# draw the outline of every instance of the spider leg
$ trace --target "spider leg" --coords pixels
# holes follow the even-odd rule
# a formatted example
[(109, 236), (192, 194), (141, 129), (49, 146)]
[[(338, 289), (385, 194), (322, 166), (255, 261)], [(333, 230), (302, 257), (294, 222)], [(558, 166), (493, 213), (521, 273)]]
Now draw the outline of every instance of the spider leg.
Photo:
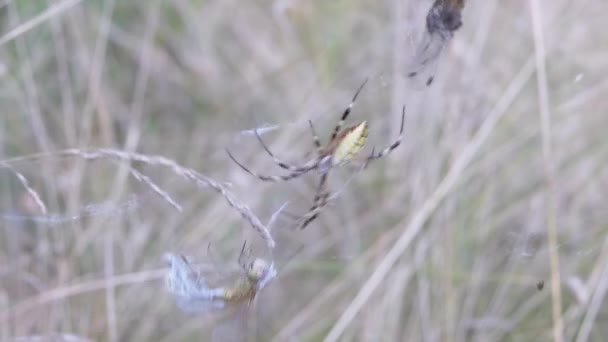
[[(363, 169), (367, 169), (367, 166), (368, 168), (370, 161), (371, 163), (371, 159), (369, 158), (367, 158), (365, 163), (364, 164)], [(372, 155), (372, 157), (375, 153), (375, 145), (372, 149), (372, 151), (370, 155)]]
[(340, 119), (340, 120), (334, 129), (329, 141), (332, 142), (337, 136), (346, 119), (350, 113), (359, 94), (362, 89), (365, 85), (367, 83), (368, 79), (366, 78), (365, 80), (360, 86), (353, 97), (350, 104), (348, 106), (344, 111)]
[(327, 183), (328, 176), (328, 172), (324, 172), (321, 176), (317, 191), (316, 195), (315, 193), (314, 203), (317, 203), (320, 199), (322, 197), (328, 194), (325, 192)]
[(247, 241), (245, 240), (242, 246), (238, 259), (238, 263), (245, 271), (247, 267), (246, 263), (247, 261), (245, 260), (246, 248)]
[(283, 161), (277, 157), (275, 155), (269, 148), (262, 139), (257, 130), (255, 130), (255, 134), (258, 140), (264, 149), (271, 157), (276, 164), (280, 167), (284, 169), (288, 170), (292, 172), (298, 172), (302, 171), (307, 168), (306, 167), (307, 163), (303, 166), (294, 166), (287, 163)]
[(329, 196), (329, 193), (325, 191), (328, 177), (328, 172), (326, 172), (321, 175), (321, 177), (318, 188), (314, 198), (312, 207), (309, 209), (308, 213), (303, 216), (303, 221), (299, 227), (300, 229), (304, 229), (307, 226), (318, 217), (320, 211), (325, 205)]
[(207, 248), (207, 256), (211, 262), (213, 266), (212, 268), (213, 272), (217, 275), (221, 274), (220, 273), (217, 267), (219, 264), (220, 266), (219, 259), (215, 256), (218, 256), (212, 251), (212, 247), (210, 242), (209, 241)]
[(235, 158), (227, 148), (226, 151), (233, 162), (234, 162), (245, 171), (250, 174), (264, 181), (272, 182), (287, 181), (301, 176), (308, 172), (317, 168), (318, 164), (317, 158), (312, 160), (299, 169), (290, 173), (285, 175), (275, 176), (269, 176), (258, 174), (254, 172), (249, 169)]
[(302, 216), (298, 216), (294, 214), (288, 213), (290, 216), (298, 219), (300, 223), (299, 228), (303, 229), (315, 219), (316, 219), (324, 207), (330, 203), (338, 198), (343, 193), (354, 178), (356, 174), (352, 174), (339, 190), (333, 193), (325, 192), (321, 192), (320, 191), (321, 195), (315, 197), (316, 202), (308, 212)]
[(376, 154), (374, 151), (369, 155), (365, 163), (366, 168), (370, 161), (382, 158), (391, 152), (395, 149), (401, 144), (403, 136), (404, 125), (405, 113), (405, 106), (403, 106), (402, 113), (401, 123), (399, 136), (398, 137), (392, 144)]
[(317, 152), (319, 155), (322, 148), (320, 141), (313, 124), (311, 120), (308, 120), (309, 125), (313, 138), (313, 142)]
[(299, 228), (303, 230), (304, 229), (319, 216), (320, 212), (325, 205), (327, 204), (327, 200), (330, 194), (326, 193), (321, 197), (319, 199), (319, 203), (314, 205), (308, 213), (303, 217), (303, 221)]

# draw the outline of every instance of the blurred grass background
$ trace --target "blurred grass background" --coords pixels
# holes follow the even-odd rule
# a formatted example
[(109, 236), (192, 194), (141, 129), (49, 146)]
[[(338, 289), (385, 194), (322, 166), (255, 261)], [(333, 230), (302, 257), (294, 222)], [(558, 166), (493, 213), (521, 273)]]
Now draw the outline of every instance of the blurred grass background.
[[(253, 242), (257, 254), (273, 257), (280, 266), (299, 250), (261, 295), (254, 308), (259, 340), (321, 340), (333, 327), (400, 236), (410, 231), (411, 222), (464, 151), (472, 151), (471, 159), (423, 224), (341, 335), (342, 340), (391, 341), (536, 341), (553, 340), (551, 277), (547, 234), (548, 194), (555, 201), (564, 340), (600, 341), (608, 334), (605, 295), (608, 288), (608, 212), (604, 195), (608, 192), (607, 91), (608, 56), (604, 1), (540, 0), (545, 40), (553, 154), (548, 157), (555, 169), (553, 193), (547, 185), (534, 57), (535, 45), (530, 7), (526, 1), (469, 1), (464, 12), (464, 24), (443, 54), (433, 86), (427, 91), (409, 88), (402, 75), (404, 66), (415, 51), (431, 1), (210, 0), (136, 1), (97, 0), (45, 1), (7, 0), (0, 2), (0, 161), (41, 152), (47, 156), (11, 164), (40, 195), (49, 212), (44, 217), (10, 168), (0, 168), (0, 338), (8, 340), (26, 336), (72, 336), (103, 341), (171, 341), (208, 340), (214, 327), (226, 319), (219, 316), (190, 316), (179, 311), (163, 288), (163, 252), (183, 252), (205, 263), (208, 244), (227, 264), (234, 263), (243, 240)], [(317, 178), (310, 176), (284, 184), (266, 184), (241, 171), (226, 157), (226, 146), (251, 167), (271, 175), (280, 172), (247, 130), (266, 125), (278, 125), (263, 137), (276, 153), (291, 161), (305, 160), (313, 148), (306, 120), (312, 120), (324, 140), (356, 89), (367, 76), (371, 79), (359, 98), (350, 121), (368, 120), (371, 128), (367, 150), (389, 144), (397, 135), (401, 105), (407, 105), (404, 143), (389, 158), (376, 162), (350, 182), (339, 199), (303, 232), (284, 227), (275, 228), (279, 246), (271, 256), (249, 226), (214, 192), (194, 188), (165, 169), (134, 164), (184, 207), (179, 213), (110, 160), (88, 161), (55, 156), (51, 152), (67, 148), (104, 147), (165, 156), (225, 183), (264, 220), (288, 199), (292, 211), (303, 213), (311, 204)], [(469, 144), (489, 117), (499, 119), (475, 150)], [(332, 174), (330, 185), (336, 191), (353, 173), (346, 169)]]

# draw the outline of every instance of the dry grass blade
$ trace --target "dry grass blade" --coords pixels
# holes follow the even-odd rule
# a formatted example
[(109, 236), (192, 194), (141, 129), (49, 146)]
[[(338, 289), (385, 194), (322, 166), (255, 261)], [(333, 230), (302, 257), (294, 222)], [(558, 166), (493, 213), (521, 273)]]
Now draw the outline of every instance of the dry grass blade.
[(19, 316), (28, 311), (42, 305), (63, 300), (67, 298), (92, 292), (106, 290), (109, 286), (114, 287), (133, 284), (139, 284), (150, 281), (161, 279), (166, 273), (166, 269), (163, 268), (113, 276), (109, 279), (105, 278), (65, 286), (49, 290), (41, 293), (36, 296), (21, 302), (14, 307), (10, 309), (0, 312), (0, 322), (4, 322), (12, 315)]
[(133, 176), (135, 178), (148, 186), (157, 194), (166, 201), (178, 211), (181, 212), (182, 208), (168, 193), (161, 188), (155, 183), (147, 176), (135, 169), (130, 167), (130, 172)]
[[(166, 157), (125, 152), (124, 151), (108, 149), (94, 149), (88, 150), (72, 149), (53, 152), (51, 155), (64, 156), (72, 156), (81, 158), (85, 160), (114, 159), (125, 161), (135, 161), (154, 166), (163, 166), (171, 169), (173, 173), (187, 180), (195, 183), (198, 187), (205, 188), (210, 188), (221, 194), (232, 208), (238, 211), (240, 215), (244, 218), (261, 237), (270, 249), (274, 248), (276, 244), (269, 230), (259, 219), (248, 206), (240, 201), (224, 186), (218, 182), (201, 174), (195, 170), (187, 168)], [(5, 160), (4, 163), (11, 163), (39, 158), (49, 154), (36, 154)]]
[[(581, 324), (580, 329), (576, 337), (576, 342), (583, 342), (588, 341), (591, 335), (593, 326), (601, 309), (608, 291), (608, 269), (607, 254), (603, 252), (596, 265), (603, 265), (597, 281), (594, 287), (593, 292), (590, 298), (587, 311)], [(607, 238), (604, 242), (608, 242)]]
[(337, 341), (348, 326), (386, 276), (394, 264), (422, 229), (425, 223), (459, 181), (464, 170), (469, 165), (493, 131), (497, 123), (531, 76), (534, 69), (533, 61), (529, 60), (518, 73), (494, 108), (487, 116), (485, 120), (473, 138), (467, 145), (461, 155), (454, 163), (446, 175), (433, 193), (415, 214), (402, 234), (388, 252), (362, 287), (327, 335), (324, 341)]
[(64, 333), (54, 333), (56, 334), (36, 335), (32, 335), (14, 338), (12, 341), (17, 342), (45, 342), (49, 341), (60, 342), (89, 342), (93, 340), (91, 340), (74, 334)]
[(58, 15), (82, 2), (82, 0), (68, 0), (55, 4), (54, 4), (45, 11), (39, 15), (32, 19), (24, 23), (13, 29), (6, 34), (0, 38), (0, 46), (2, 46), (37, 26), (41, 24), (55, 16)]
[(39, 208), (41, 213), (45, 215), (47, 214), (47, 209), (39, 194), (30, 186), (28, 181), (26, 177), (21, 173), (13, 168), (12, 166), (7, 163), (0, 161), (0, 166), (8, 169), (15, 174), (19, 181), (26, 190), (27, 192), (32, 198), (37, 207)]
[(559, 342), (564, 340), (564, 331), (562, 315), (561, 280), (559, 262), (557, 229), (556, 224), (555, 181), (555, 169), (553, 157), (551, 135), (551, 119), (548, 84), (547, 79), (545, 58), (546, 52), (543, 34), (543, 24), (542, 13), (538, 0), (531, 0), (530, 7), (534, 35), (535, 59), (537, 74), (537, 88), (539, 96), (538, 100), (540, 109), (539, 113), (541, 122), (543, 161), (545, 166), (546, 180), (545, 202), (546, 214), (546, 224), (549, 252), (551, 279), (551, 290), (553, 325), (553, 335), (554, 341)]
[[(263, 1), (0, 0), (4, 22), (0, 37), (0, 94), (4, 115), (0, 115), (0, 260), (9, 260), (0, 266), (0, 340), (62, 340), (73, 336), (106, 341), (178, 341), (201, 340), (318, 341), (327, 336), (346, 341), (520, 341), (555, 340), (562, 320), (564, 341), (588, 342), (606, 336), (608, 229), (604, 198), (608, 190), (607, 90), (608, 60), (605, 49), (608, 1), (498, 1), (435, 0), (345, 1), (338, 7), (322, 1), (273, 0), (274, 7)], [(244, 239), (276, 265), (280, 278), (268, 284), (240, 315), (240, 303), (204, 316), (182, 312), (161, 278), (171, 271), (159, 260), (165, 251), (193, 256), (192, 268), (212, 288), (237, 289), (251, 255), (238, 262), (237, 255)], [(223, 154), (226, 147), (249, 170), (283, 181), (307, 172), (301, 179), (264, 185)], [(509, 106), (506, 90), (524, 65), (525, 84)], [(114, 286), (126, 276), (147, 273), (127, 286)], [(9, 158), (44, 153), (40, 158), (12, 163)], [(374, 160), (394, 148), (387, 161), (374, 166)], [(365, 77), (367, 81), (353, 106), (349, 105)], [(277, 245), (268, 251), (264, 230)], [(351, 175), (356, 177), (344, 192), (340, 189)], [(551, 225), (557, 229), (557, 239), (547, 237)], [(403, 123), (402, 104), (407, 104), (407, 122)], [(296, 227), (311, 218), (305, 231)], [(178, 165), (153, 157), (163, 155)], [(319, 188), (323, 173), (330, 178)]]

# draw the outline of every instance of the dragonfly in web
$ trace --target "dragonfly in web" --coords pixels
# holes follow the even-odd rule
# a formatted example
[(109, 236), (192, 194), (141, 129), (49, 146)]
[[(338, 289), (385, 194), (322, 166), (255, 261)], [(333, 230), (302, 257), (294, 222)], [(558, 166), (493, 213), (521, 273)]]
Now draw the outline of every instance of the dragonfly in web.
[[(251, 258), (249, 251), (244, 243), (238, 259), (240, 270), (239, 274), (231, 281), (227, 281), (221, 286), (215, 286), (210, 283), (212, 276), (204, 273), (193, 265), (188, 258), (180, 254), (165, 254), (165, 260), (169, 266), (169, 271), (166, 276), (166, 285), (168, 290), (173, 296), (178, 307), (184, 312), (194, 314), (202, 314), (227, 310), (236, 311), (236, 317), (227, 320), (215, 328), (213, 334), (213, 341), (244, 340), (248, 332), (246, 312), (256, 297), (277, 275), (277, 270), (273, 262), (260, 258)], [(226, 274), (230, 272), (226, 270)]]
[(407, 68), (406, 73), (407, 77), (415, 88), (422, 88), (430, 86), (433, 83), (438, 62), (441, 56), (442, 52), (454, 35), (455, 31), (459, 29), (462, 25), (462, 11), (464, 8), (465, 0), (436, 0), (428, 12), (426, 19), (426, 24), (425, 31), (413, 57)]

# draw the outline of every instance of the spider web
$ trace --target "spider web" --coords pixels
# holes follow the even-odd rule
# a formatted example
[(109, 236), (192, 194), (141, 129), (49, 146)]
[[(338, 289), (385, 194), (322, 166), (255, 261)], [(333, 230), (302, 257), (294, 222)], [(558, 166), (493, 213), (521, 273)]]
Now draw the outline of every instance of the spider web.
[[(141, 171), (131, 168), (121, 188), (117, 190), (113, 187), (120, 165), (110, 161), (88, 161), (79, 164), (74, 158), (65, 158), (54, 156), (46, 156), (41, 158), (13, 163), (0, 161), (0, 226), (11, 227), (24, 227), (53, 228), (80, 225), (93, 220), (117, 220), (126, 218), (147, 206), (153, 205), (154, 200), (158, 198), (159, 191), (170, 199), (169, 195)], [(174, 200), (172, 205), (178, 205)], [(157, 189), (149, 188), (154, 185)]]
[(46, 215), (22, 215), (15, 213), (4, 213), (0, 214), (0, 218), (9, 224), (13, 224), (30, 222), (49, 227), (55, 227), (68, 224), (68, 223), (81, 221), (86, 218), (108, 218), (108, 219), (121, 217), (133, 212), (142, 206), (143, 202), (152, 194), (139, 194), (131, 193), (126, 195), (126, 200), (120, 202), (110, 201), (110, 200), (98, 203), (94, 203), (82, 205), (75, 214), (61, 213), (50, 213)]

